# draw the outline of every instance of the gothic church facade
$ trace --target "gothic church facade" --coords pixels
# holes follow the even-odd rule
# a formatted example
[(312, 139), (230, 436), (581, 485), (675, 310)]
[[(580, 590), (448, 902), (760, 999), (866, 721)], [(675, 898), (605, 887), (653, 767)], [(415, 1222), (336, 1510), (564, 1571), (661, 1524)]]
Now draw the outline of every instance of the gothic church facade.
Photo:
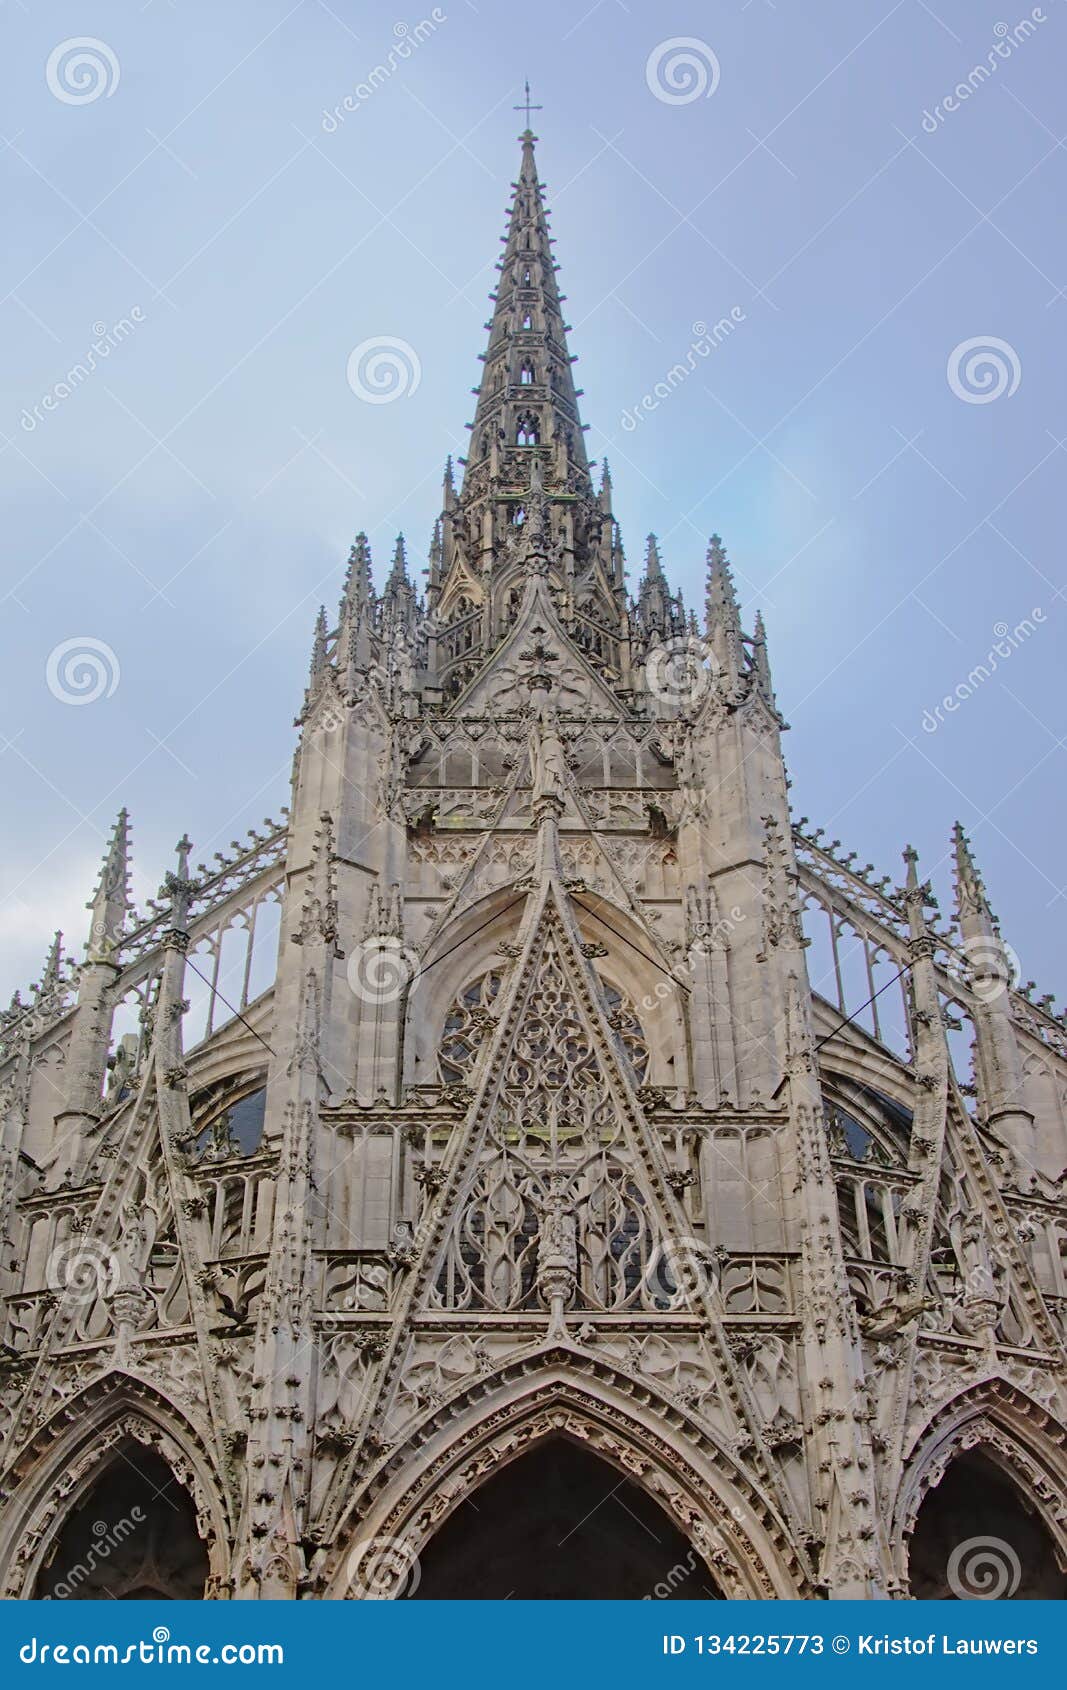
[(120, 815), (94, 897), (85, 960), (67, 963), (57, 934), (39, 982), (0, 1023), (0, 1583), (6, 1595), (330, 1599), (490, 1596), (779, 1598), (1064, 1595), (1066, 1558), (1067, 1032), (1047, 1001), (1019, 988), (966, 838), (955, 831), (955, 913), (944, 922), (911, 851), (896, 885), (791, 814), (764, 628), (745, 633), (723, 544), (712, 537), (700, 620), (669, 590), (654, 538), (631, 598), (608, 474), (588, 464), (532, 135), (524, 133), (468, 456), (457, 487), (450, 462), (420, 597), (401, 541), (379, 594), (364, 536), (353, 545), (337, 619), (317, 622), (287, 813), (204, 866), (183, 839), (157, 905), (130, 907), (128, 817)]

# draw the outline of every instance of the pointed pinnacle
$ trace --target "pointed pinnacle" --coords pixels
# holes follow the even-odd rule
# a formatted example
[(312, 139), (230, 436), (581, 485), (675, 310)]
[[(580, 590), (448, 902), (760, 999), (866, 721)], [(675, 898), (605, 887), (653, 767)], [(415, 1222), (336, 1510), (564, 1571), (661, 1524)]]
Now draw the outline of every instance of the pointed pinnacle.
[(400, 587), (409, 585), (405, 541), (401, 532), (397, 537), (390, 574), (386, 586), (386, 593), (393, 591)]
[(656, 535), (649, 533), (646, 543), (645, 578), (650, 581), (663, 579), (663, 574)]
[(320, 606), (315, 625), (310, 670), (310, 679), (313, 684), (324, 672), (328, 664), (327, 649), (327, 637), (328, 633), (325, 606)]
[(349, 555), (342, 601), (342, 614), (368, 602), (372, 592), (371, 569), (371, 554), (366, 534), (361, 530), (356, 536)]
[(995, 919), (990, 908), (982, 879), (975, 863), (969, 841), (961, 824), (958, 820), (954, 825), (952, 834), (954, 849), (957, 912), (960, 917), (965, 913), (986, 915), (991, 922)]
[(128, 913), (129, 831), (127, 810), (124, 806), (120, 811), (110, 840), (95, 894), (87, 907), (92, 914), (87, 952), (92, 956), (107, 958), (118, 946)]
[(757, 609), (754, 625), (753, 650), (753, 662), (758, 682), (768, 702), (774, 704), (773, 689), (767, 648), (766, 631), (761, 612)]
[(47, 954), (46, 960), (40, 983), (36, 989), (39, 997), (45, 996), (60, 983), (62, 964), (62, 930), (56, 930)]

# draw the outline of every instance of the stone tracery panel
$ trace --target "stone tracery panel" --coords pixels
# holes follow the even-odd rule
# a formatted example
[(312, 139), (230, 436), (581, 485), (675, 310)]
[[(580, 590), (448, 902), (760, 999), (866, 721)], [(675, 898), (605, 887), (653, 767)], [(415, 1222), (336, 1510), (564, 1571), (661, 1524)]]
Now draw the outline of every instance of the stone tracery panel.
[[(463, 1203), (453, 1223), (433, 1295), (436, 1307), (504, 1312), (547, 1307), (555, 1274), (562, 1274), (577, 1307), (593, 1310), (670, 1306), (677, 1293), (668, 1265), (658, 1261), (656, 1233), (646, 1198), (629, 1165), (621, 1124), (607, 1091), (600, 1061), (570, 993), (558, 953), (548, 947), (510, 1055), (499, 1104)], [(447, 1018), (440, 1054), (442, 1076), (452, 1082), (468, 1080), (492, 1022), (492, 1005), (500, 989), (500, 977), (492, 970), (465, 990)], [(634, 1011), (614, 988), (607, 988), (612, 1024), (638, 1081), (644, 1076), (648, 1055)]]

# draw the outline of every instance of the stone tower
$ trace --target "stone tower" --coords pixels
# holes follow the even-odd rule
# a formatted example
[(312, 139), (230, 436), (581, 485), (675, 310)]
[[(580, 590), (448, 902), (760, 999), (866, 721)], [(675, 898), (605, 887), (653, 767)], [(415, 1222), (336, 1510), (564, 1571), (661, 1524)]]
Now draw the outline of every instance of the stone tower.
[(469, 1596), (923, 1597), (948, 1592), (1062, 1596), (1067, 1539), (1064, 1403), (1067, 1051), (1064, 1023), (1019, 984), (965, 837), (956, 829), (956, 916), (945, 924), (909, 850), (899, 886), (792, 816), (764, 628), (745, 633), (723, 543), (710, 540), (703, 621), (669, 589), (654, 536), (631, 597), (608, 473), (589, 466), (533, 141), (525, 131), (463, 477), (448, 464), (421, 597), (401, 538), (378, 594), (365, 535), (353, 544), (337, 620), (317, 620), (286, 817), (197, 867), (184, 839), (157, 904), (137, 913), (128, 895), (129, 821), (120, 815), (94, 898), (85, 960), (68, 965), (57, 934), (38, 985), (3, 1016), (0, 1067), (2, 1282), (0, 1574), (5, 1594), (315, 1598)]

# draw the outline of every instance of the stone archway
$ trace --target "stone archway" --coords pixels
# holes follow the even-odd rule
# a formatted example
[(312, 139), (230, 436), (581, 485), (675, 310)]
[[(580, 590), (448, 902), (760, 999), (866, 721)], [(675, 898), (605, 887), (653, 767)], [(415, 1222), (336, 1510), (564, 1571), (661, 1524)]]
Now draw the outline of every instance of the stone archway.
[(420, 1553), (417, 1573), (402, 1594), (411, 1599), (722, 1599), (699, 1553), (648, 1493), (600, 1457), (564, 1436), (548, 1439), (492, 1475), (448, 1517)]
[(893, 1529), (898, 1594), (928, 1599), (981, 1597), (1055, 1599), (1067, 1596), (1067, 1430), (1044, 1406), (1002, 1377), (996, 1375), (968, 1388), (942, 1404), (913, 1445), (898, 1492)]
[[(331, 1527), (332, 1544), (318, 1571), (319, 1591), (330, 1600), (410, 1595), (414, 1565), (449, 1518), (490, 1480), (549, 1441), (565, 1439), (599, 1459), (620, 1481), (630, 1480), (680, 1535), (687, 1556), (694, 1550), (705, 1585), (732, 1599), (796, 1598), (811, 1591), (795, 1546), (768, 1501), (729, 1453), (692, 1425), (679, 1407), (659, 1398), (646, 1383), (639, 1402), (609, 1367), (579, 1353), (562, 1350), (522, 1355), (494, 1376), (480, 1377), (435, 1409), (393, 1446)], [(581, 1361), (585, 1375), (574, 1378), (574, 1360)]]
[(196, 1511), (192, 1498), (157, 1452), (128, 1437), (116, 1448), (100, 1472), (63, 1521), (38, 1572), (33, 1594), (35, 1599), (202, 1600), (209, 1574), (208, 1552), (198, 1533)]
[(1054, 1544), (1038, 1513), (1003, 1470), (978, 1449), (961, 1454), (926, 1495), (918, 1511), (909, 1549), (909, 1594), (916, 1599), (1027, 1599), (1050, 1600), (1067, 1598), (1067, 1575), (1057, 1567)]
[[(89, 1527), (102, 1522), (106, 1536), (114, 1514), (102, 1476), (122, 1473), (124, 1457), (134, 1450), (142, 1472), (158, 1464), (156, 1490), (177, 1486), (190, 1505), (196, 1538), (202, 1544), (210, 1570), (201, 1594), (210, 1600), (227, 1594), (231, 1540), (224, 1491), (206, 1443), (189, 1418), (149, 1382), (132, 1374), (106, 1374), (64, 1402), (22, 1450), (5, 1473), (8, 1500), (0, 1514), (0, 1595), (15, 1600), (50, 1594), (42, 1585), (42, 1569), (55, 1569), (55, 1578), (63, 1578), (55, 1557), (66, 1526), (98, 1490), (104, 1504), (88, 1518)], [(135, 1495), (126, 1500), (148, 1513)], [(129, 1528), (123, 1526), (118, 1535), (124, 1539)]]

